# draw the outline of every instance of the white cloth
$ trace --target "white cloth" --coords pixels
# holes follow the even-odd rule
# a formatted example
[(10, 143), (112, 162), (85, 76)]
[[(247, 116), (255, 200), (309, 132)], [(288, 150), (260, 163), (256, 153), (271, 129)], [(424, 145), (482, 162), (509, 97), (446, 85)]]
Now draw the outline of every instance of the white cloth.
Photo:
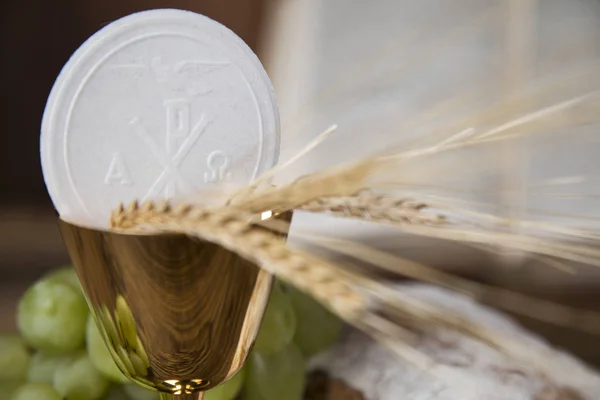
[(573, 357), (551, 347), (542, 339), (527, 331), (500, 313), (480, 305), (468, 298), (449, 291), (426, 285), (403, 285), (399, 289), (413, 296), (457, 313), (521, 343), (545, 356), (549, 362), (550, 372), (545, 375), (533, 367), (517, 361), (478, 341), (454, 332), (441, 331), (424, 336), (416, 348), (439, 362), (441, 368), (456, 377), (456, 385), (450, 385), (398, 357), (387, 349), (359, 332), (352, 330), (330, 351), (312, 360), (311, 369), (324, 369), (334, 377), (343, 380), (351, 387), (362, 392), (366, 400), (593, 400), (600, 399), (600, 375)]

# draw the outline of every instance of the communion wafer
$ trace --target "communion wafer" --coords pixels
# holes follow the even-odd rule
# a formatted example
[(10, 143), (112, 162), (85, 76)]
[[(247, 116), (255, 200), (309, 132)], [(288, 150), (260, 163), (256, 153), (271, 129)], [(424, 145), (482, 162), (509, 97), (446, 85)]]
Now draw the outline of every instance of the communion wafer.
[(166, 9), (135, 13), (109, 24), (91, 37), (74, 53), (59, 75), (51, 91), (43, 117), (40, 148), (43, 172), (48, 192), (61, 217), (102, 227), (107, 227), (110, 211), (121, 202), (155, 200), (183, 195), (218, 185), (246, 183), (275, 164), (279, 148), (279, 117), (271, 83), (258, 58), (242, 40), (226, 27), (204, 16), (186, 11)]

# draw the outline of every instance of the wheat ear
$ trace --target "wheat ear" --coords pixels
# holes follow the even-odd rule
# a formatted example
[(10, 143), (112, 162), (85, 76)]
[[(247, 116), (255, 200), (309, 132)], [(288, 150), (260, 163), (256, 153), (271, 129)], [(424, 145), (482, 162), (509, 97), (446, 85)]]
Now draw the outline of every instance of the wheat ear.
[[(164, 230), (185, 233), (220, 245), (257, 264), (315, 298), (345, 321), (384, 343), (398, 355), (424, 369), (428, 369), (437, 364), (430, 357), (417, 351), (408, 344), (411, 334), (400, 326), (384, 319), (369, 311), (367, 297), (352, 286), (352, 273), (345, 274), (333, 265), (287, 247), (281, 235), (252, 224), (253, 216), (242, 212), (229, 209), (209, 210), (195, 206), (183, 205), (172, 208), (168, 202), (155, 203), (147, 202), (140, 206), (136, 201), (125, 208), (121, 205), (111, 214), (110, 223), (112, 229), (130, 232), (155, 232)], [(433, 370), (432, 373), (447, 384), (456, 384), (444, 371)], [(411, 304), (405, 304), (409, 308), (403, 311), (403, 315), (413, 315), (413, 319), (421, 320), (419, 309), (411, 310)], [(393, 306), (399, 311), (404, 308), (405, 303), (398, 303)]]
[(167, 230), (189, 234), (220, 245), (227, 249), (236, 253), (320, 300), (344, 319), (352, 319), (367, 309), (366, 300), (342, 275), (338, 268), (326, 262), (288, 247), (282, 237), (277, 233), (250, 223), (253, 215), (229, 208), (221, 208), (217, 210), (209, 210), (197, 206), (181, 205), (172, 208), (167, 202), (158, 203), (146, 202), (141, 205), (134, 201), (127, 208), (120, 206), (112, 213), (110, 221), (111, 228), (117, 230), (141, 231), (146, 230)]
[(441, 225), (446, 221), (445, 217), (440, 214), (434, 213), (428, 213), (425, 211), (431, 207), (428, 204), (410, 199), (402, 199), (392, 198), (384, 195), (376, 194), (368, 190), (363, 190), (355, 195), (340, 197), (328, 197), (316, 199), (301, 205), (295, 209), (318, 213), (325, 213), (334, 216), (350, 217), (375, 222), (391, 222), (408, 224), (429, 225)]
[[(441, 325), (465, 333), (487, 343), (513, 357), (535, 365), (543, 372), (545, 363), (544, 357), (514, 342), (465, 319), (438, 309), (424, 302), (398, 292), (374, 280), (357, 273), (343, 270), (336, 265), (288, 247), (280, 234), (253, 224), (253, 215), (230, 208), (208, 209), (190, 205), (182, 205), (172, 208), (165, 202), (157, 204), (147, 202), (140, 206), (134, 202), (125, 209), (122, 205), (112, 213), (110, 222), (113, 229), (130, 231), (171, 231), (185, 233), (220, 245), (253, 262), (314, 297), (348, 323), (364, 331), (385, 344), (402, 357), (423, 367), (435, 365), (427, 355), (417, 353), (409, 347), (410, 333), (400, 325), (378, 315), (371, 307), (377, 305), (389, 311), (402, 323), (418, 331), (433, 329)], [(436, 375), (448, 383), (449, 376), (437, 370)]]
[[(489, 214), (482, 214), (455, 207), (397, 198), (376, 194), (366, 188), (354, 195), (317, 198), (296, 205), (295, 209), (316, 212), (386, 224), (410, 234), (462, 243), (472, 246), (502, 246), (527, 252), (528, 254), (578, 262), (600, 267), (600, 250), (581, 242), (581, 239), (590, 239), (597, 238), (599, 234), (593, 231), (557, 226), (552, 224), (529, 221), (519, 221), (502, 218)], [(496, 231), (491, 230), (484, 225), (490, 221), (501, 222), (506, 225), (516, 224), (525, 229), (534, 231), (530, 234)], [(453, 217), (449, 218), (437, 210), (450, 211)], [(279, 212), (288, 211), (280, 202), (280, 208), (274, 208)], [(274, 187), (272, 198), (278, 198)], [(556, 236), (563, 239), (558, 241)], [(278, 202), (269, 202), (273, 205)]]
[[(396, 275), (434, 284), (468, 295), (474, 299), (497, 307), (513, 313), (560, 326), (567, 326), (578, 330), (596, 334), (600, 334), (600, 313), (576, 308), (563, 305), (503, 289), (467, 280), (414, 261), (399, 257), (358, 242), (295, 231), (296, 238), (304, 240), (314, 245), (354, 259), (379, 269)], [(279, 232), (287, 232), (289, 228), (289, 222), (275, 220), (264, 220), (256, 223)], [(415, 218), (404, 223), (415, 222)], [(348, 214), (357, 214), (349, 210)]]
[(518, 113), (508, 113), (505, 119), (489, 126), (485, 125), (482, 132), (471, 132), (471, 125), (466, 129), (452, 130), (458, 133), (439, 143), (421, 148), (411, 149), (402, 146), (358, 161), (327, 168), (315, 173), (303, 176), (297, 180), (277, 188), (265, 188), (253, 190), (243, 189), (230, 198), (228, 204), (250, 212), (258, 212), (262, 210), (292, 210), (302, 205), (320, 198), (351, 196), (361, 190), (381, 188), (384, 179), (389, 175), (398, 172), (403, 165), (412, 160), (421, 159), (445, 152), (474, 147), (488, 143), (498, 142), (543, 133), (584, 123), (579, 118), (584, 118), (587, 124), (597, 120), (597, 115), (577, 108), (592, 101), (597, 101), (600, 96), (600, 91), (592, 91), (524, 114)]

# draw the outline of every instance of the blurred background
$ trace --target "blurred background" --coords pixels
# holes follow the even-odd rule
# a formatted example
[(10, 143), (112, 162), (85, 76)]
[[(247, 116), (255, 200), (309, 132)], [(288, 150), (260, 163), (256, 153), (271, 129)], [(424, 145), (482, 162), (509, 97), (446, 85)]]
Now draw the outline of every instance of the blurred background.
[[(38, 151), (41, 116), (53, 81), (70, 55), (92, 34), (111, 21), (136, 11), (165, 7), (185, 9), (201, 13), (219, 21), (241, 36), (262, 60), (273, 81), (281, 109), (284, 159), (334, 122), (340, 125), (341, 133), (294, 167), (290, 174), (311, 171), (386, 145), (397, 133), (393, 128), (403, 121), (473, 88), (478, 90), (469, 103), (451, 113), (468, 113), (532, 75), (548, 80), (561, 71), (590, 64), (600, 56), (600, 1), (596, 0), (369, 0), (126, 0), (110, 2), (94, 0), (78, 1), (3, 0), (0, 5), (0, 72), (4, 150), (0, 162), (0, 331), (14, 330), (14, 310), (20, 293), (39, 276), (49, 269), (69, 262), (56, 226), (56, 216), (43, 182)], [(575, 277), (543, 269), (506, 269), (505, 259), (443, 243), (403, 238), (401, 251), (411, 257), (474, 279), (592, 309), (600, 309), (600, 284), (595, 273), (585, 270)], [(529, 169), (517, 153), (506, 174), (481, 171), (470, 184), (494, 188), (542, 177), (557, 164), (573, 175), (600, 168), (598, 140), (594, 144), (566, 151), (563, 142), (548, 143), (544, 159), (524, 158), (538, 167)], [(527, 325), (591, 362), (600, 362), (597, 337), (525, 320)], [(502, 166), (507, 153), (496, 149), (476, 155), (489, 165)], [(537, 206), (584, 210), (591, 205), (563, 201), (558, 204), (535, 200)], [(371, 232), (372, 240), (389, 249), (398, 245), (398, 238)], [(424, 122), (408, 134), (415, 135), (445, 121), (448, 116), (439, 114), (438, 120)], [(319, 224), (307, 218), (296, 219), (297, 225)], [(596, 127), (588, 128), (587, 136), (598, 137)], [(496, 197), (497, 203), (516, 200)], [(506, 65), (513, 71), (507, 76)]]

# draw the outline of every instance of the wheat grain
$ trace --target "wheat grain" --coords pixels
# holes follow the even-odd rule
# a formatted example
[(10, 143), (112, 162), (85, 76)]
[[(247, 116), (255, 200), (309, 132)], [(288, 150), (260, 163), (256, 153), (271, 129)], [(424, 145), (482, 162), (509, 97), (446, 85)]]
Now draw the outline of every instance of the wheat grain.
[(312, 212), (326, 213), (335, 216), (351, 217), (376, 222), (391, 222), (407, 224), (439, 225), (445, 222), (444, 216), (437, 214), (428, 214), (424, 211), (429, 208), (428, 204), (408, 199), (399, 199), (377, 194), (367, 190), (364, 190), (353, 196), (341, 197), (329, 197), (316, 199), (303, 204), (295, 209)]

